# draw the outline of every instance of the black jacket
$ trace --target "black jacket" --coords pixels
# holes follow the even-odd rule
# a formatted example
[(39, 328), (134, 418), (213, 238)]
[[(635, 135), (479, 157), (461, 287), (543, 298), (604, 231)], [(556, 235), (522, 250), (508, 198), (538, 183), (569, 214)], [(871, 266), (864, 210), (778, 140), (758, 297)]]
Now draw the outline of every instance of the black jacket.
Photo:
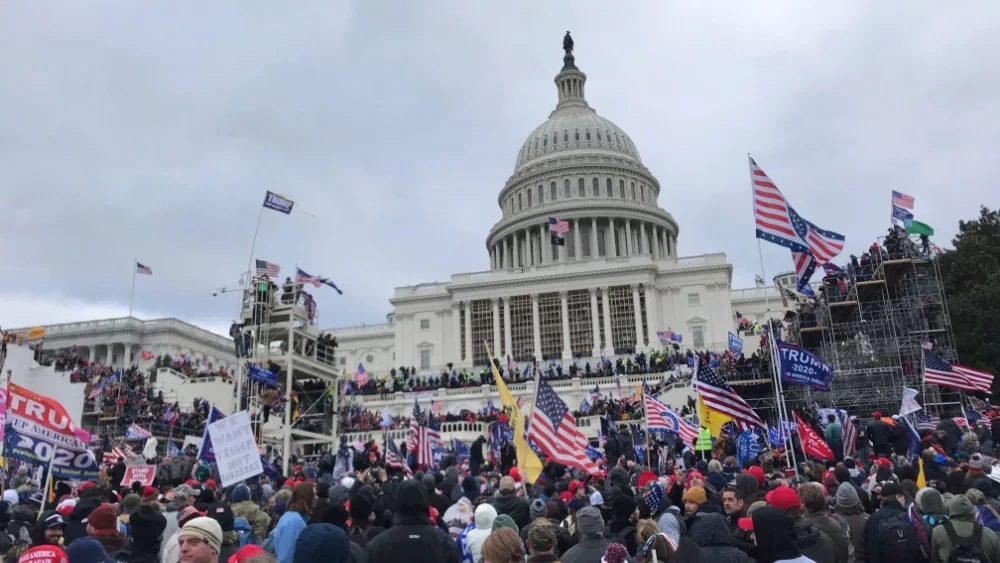
[(874, 420), (868, 424), (867, 429), (869, 438), (876, 454), (889, 454), (891, 451), (891, 446), (890, 427), (880, 420)]
[(700, 516), (698, 525), (693, 527), (690, 532), (690, 536), (699, 546), (705, 559), (714, 563), (753, 563), (749, 555), (735, 546), (726, 518), (721, 514), (705, 513)]
[(75, 506), (69, 517), (65, 519), (65, 523), (63, 536), (64, 540), (64, 545), (67, 545), (76, 539), (88, 536), (86, 520), (92, 511), (100, 505), (99, 499), (91, 498), (81, 498)]
[(506, 514), (512, 518), (519, 528), (527, 527), (531, 521), (528, 501), (523, 497), (517, 497), (515, 492), (505, 492), (498, 495), (494, 500), (493, 504), (498, 514)]
[(896, 562), (884, 562), (882, 559), (881, 543), (879, 535), (880, 527), (881, 522), (892, 516), (899, 515), (906, 517), (906, 510), (898, 501), (892, 500), (886, 500), (880, 509), (875, 512), (868, 520), (865, 525), (865, 534), (866, 550), (868, 563), (898, 563)]
[(397, 502), (395, 521), (394, 526), (372, 539), (369, 544), (368, 559), (369, 563), (397, 563), (403, 561), (410, 563), (461, 563), (461, 555), (457, 545), (447, 534), (432, 525), (429, 520), (429, 506), (426, 489), (422, 483), (411, 480), (401, 483), (396, 494)]

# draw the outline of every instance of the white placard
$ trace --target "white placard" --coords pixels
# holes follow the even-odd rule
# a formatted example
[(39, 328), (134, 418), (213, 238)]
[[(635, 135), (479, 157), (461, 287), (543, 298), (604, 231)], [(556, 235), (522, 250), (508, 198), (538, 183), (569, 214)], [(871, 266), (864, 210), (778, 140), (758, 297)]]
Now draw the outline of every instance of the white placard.
[(223, 487), (227, 487), (238, 483), (246, 479), (263, 473), (263, 469), (248, 415), (246, 411), (239, 411), (225, 418), (219, 420), (208, 425), (208, 430), (216, 456), (216, 460)]

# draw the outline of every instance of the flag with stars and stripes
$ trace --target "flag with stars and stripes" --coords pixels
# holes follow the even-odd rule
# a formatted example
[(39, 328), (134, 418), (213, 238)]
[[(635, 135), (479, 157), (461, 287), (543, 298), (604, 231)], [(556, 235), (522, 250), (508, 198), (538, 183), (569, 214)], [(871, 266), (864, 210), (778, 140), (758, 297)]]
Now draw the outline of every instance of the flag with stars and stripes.
[(644, 404), (646, 421), (648, 430), (652, 432), (663, 431), (676, 433), (687, 446), (693, 450), (699, 432), (697, 427), (684, 420), (671, 409), (648, 394), (644, 394)]
[(838, 233), (822, 229), (798, 215), (773, 182), (751, 157), (749, 161), (754, 194), (754, 211), (757, 237), (788, 248), (794, 252), (806, 253), (815, 258), (818, 264), (824, 264), (835, 257), (844, 249), (845, 237)]
[(278, 265), (264, 260), (256, 259), (256, 275), (259, 277), (265, 276), (272, 277), (278, 277), (280, 274), (280, 266)]
[(902, 207), (906, 209), (913, 210), (914, 208), (915, 201), (914, 197), (894, 190), (892, 192), (892, 205)]
[(535, 407), (527, 434), (551, 460), (566, 466), (578, 468), (596, 477), (599, 473), (599, 469), (586, 455), (587, 440), (576, 426), (576, 421), (565, 404), (545, 379), (539, 379)]
[(705, 362), (696, 362), (695, 376), (692, 380), (693, 388), (701, 397), (707, 407), (718, 412), (732, 417), (738, 429), (742, 431), (756, 427), (767, 429), (766, 425), (749, 404), (741, 397)]
[(816, 297), (813, 289), (809, 286), (809, 282), (817, 266), (816, 260), (808, 253), (792, 251), (792, 257), (796, 273), (796, 290), (801, 293), (811, 298)]
[(394, 440), (387, 435), (385, 451), (385, 461), (386, 467), (402, 470), (407, 475), (412, 475), (412, 471), (402, 457), (400, 452)]
[(918, 430), (935, 430), (940, 422), (940, 418), (938, 415), (929, 413), (918, 413), (916, 416)]
[(924, 378), (925, 384), (932, 384), (969, 391), (980, 391), (989, 393), (994, 377), (992, 373), (974, 369), (964, 366), (947, 362), (934, 352), (924, 348)]

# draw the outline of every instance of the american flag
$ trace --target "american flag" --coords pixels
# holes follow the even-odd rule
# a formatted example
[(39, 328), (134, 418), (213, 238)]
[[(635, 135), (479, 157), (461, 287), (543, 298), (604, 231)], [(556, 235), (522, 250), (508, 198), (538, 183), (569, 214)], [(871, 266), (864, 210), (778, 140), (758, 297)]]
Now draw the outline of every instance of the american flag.
[(522, 408), (526, 401), (527, 396), (526, 395), (522, 395), (517, 398), (516, 403), (519, 409)]
[(852, 457), (856, 454), (857, 429), (844, 409), (822, 408), (816, 410), (820, 420), (825, 422), (828, 415), (834, 415), (837, 420), (841, 425), (842, 429), (843, 453), (844, 457)]
[(408, 449), (414, 452), (417, 465), (424, 465), (430, 468), (433, 464), (433, 448), (443, 448), (440, 433), (440, 424), (431, 416), (425, 417), (421, 415), (419, 407), (415, 400), (413, 415), (410, 426), (411, 433), (408, 439)]
[(743, 316), (740, 312), (736, 311), (736, 318), (738, 326), (743, 327), (750, 327), (752, 323), (750, 321), (747, 317)]
[(122, 443), (122, 445), (114, 447), (111, 452), (104, 454), (104, 459), (113, 463), (117, 463), (118, 460), (126, 460), (132, 456), (134, 452), (132, 448), (128, 444)]
[(412, 471), (402, 457), (400, 451), (392, 438), (387, 436), (386, 440), (385, 455), (385, 461), (386, 467), (402, 470), (407, 475), (412, 475)]
[(280, 266), (278, 265), (264, 260), (256, 259), (256, 272), (257, 276), (277, 277), (280, 273)]
[(152, 271), (151, 268), (136, 261), (135, 273), (138, 274), (148, 275), (152, 275)]
[(356, 371), (354, 375), (355, 382), (359, 388), (366, 385), (369, 381), (369, 375), (365, 369), (362, 363), (359, 363)]
[(549, 217), (549, 229), (550, 233), (557, 234), (565, 234), (569, 232), (570, 228), (569, 224), (567, 220), (559, 220), (554, 217)]
[(914, 206), (915, 201), (913, 196), (907, 195), (897, 191), (893, 190), (892, 193), (892, 205), (901, 207), (912, 210)]
[(567, 406), (544, 379), (539, 379), (535, 402), (535, 407), (528, 432), (528, 440), (533, 440), (548, 457), (560, 464), (584, 470), (594, 476), (599, 475), (599, 469), (586, 455), (587, 440), (577, 428), (575, 419)]
[(796, 285), (797, 291), (804, 294), (809, 295), (812, 291), (808, 284), (817, 266), (816, 260), (808, 253), (792, 251), (792, 256), (797, 278)]
[(788, 248), (794, 252), (808, 253), (814, 257), (819, 265), (828, 262), (842, 251), (845, 243), (845, 237), (837, 233), (821, 229), (797, 214), (772, 181), (751, 157), (750, 161), (751, 177), (754, 191), (754, 211), (757, 237)]
[(933, 384), (970, 391), (976, 391), (989, 392), (993, 381), (993, 373), (977, 370), (957, 364), (950, 364), (932, 351), (924, 349), (924, 378), (925, 384)]
[(648, 394), (644, 394), (644, 406), (648, 431), (666, 431), (676, 433), (687, 446), (693, 450), (699, 431), (696, 427), (681, 418), (671, 409)]
[(323, 283), (320, 277), (311, 275), (307, 273), (300, 268), (297, 268), (296, 279), (295, 281), (298, 283), (307, 283), (312, 285), (317, 288), (322, 287)]
[(959, 428), (964, 427), (969, 427), (969, 424), (966, 418), (962, 417), (955, 417), (952, 419)]
[(940, 422), (940, 418), (937, 414), (919, 413), (916, 416), (918, 430), (935, 430)]
[(976, 423), (983, 419), (983, 415), (970, 408), (966, 407), (963, 410), (963, 414), (965, 415), (965, 419), (970, 423)]
[(738, 429), (742, 431), (757, 427), (767, 430), (767, 426), (748, 403), (743, 399), (705, 362), (696, 362), (696, 375), (693, 379), (693, 387), (701, 396), (707, 407), (732, 417)]

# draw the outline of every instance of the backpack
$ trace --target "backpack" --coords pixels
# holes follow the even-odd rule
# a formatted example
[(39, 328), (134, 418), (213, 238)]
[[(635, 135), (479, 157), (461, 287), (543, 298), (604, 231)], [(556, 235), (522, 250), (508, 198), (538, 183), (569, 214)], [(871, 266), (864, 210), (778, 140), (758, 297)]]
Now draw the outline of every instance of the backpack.
[(919, 541), (915, 532), (907, 521), (903, 513), (896, 513), (879, 522), (879, 531), (878, 535), (881, 547), (883, 561), (898, 562), (911, 562), (926, 561)]
[(634, 536), (636, 530), (636, 526), (627, 526), (618, 533), (615, 538), (614, 543), (618, 543), (622, 545), (628, 546), (627, 541), (631, 534), (634, 543), (638, 541)]
[(234, 525), (233, 530), (239, 537), (239, 546), (240, 548), (253, 543), (253, 530), (247, 519), (242, 517), (236, 517), (234, 520)]
[(979, 524), (973, 523), (973, 532), (970, 537), (962, 538), (957, 535), (951, 521), (947, 521), (942, 524), (952, 545), (947, 562), (945, 563), (989, 563), (990, 560), (981, 547), (983, 531), (984, 527)]

